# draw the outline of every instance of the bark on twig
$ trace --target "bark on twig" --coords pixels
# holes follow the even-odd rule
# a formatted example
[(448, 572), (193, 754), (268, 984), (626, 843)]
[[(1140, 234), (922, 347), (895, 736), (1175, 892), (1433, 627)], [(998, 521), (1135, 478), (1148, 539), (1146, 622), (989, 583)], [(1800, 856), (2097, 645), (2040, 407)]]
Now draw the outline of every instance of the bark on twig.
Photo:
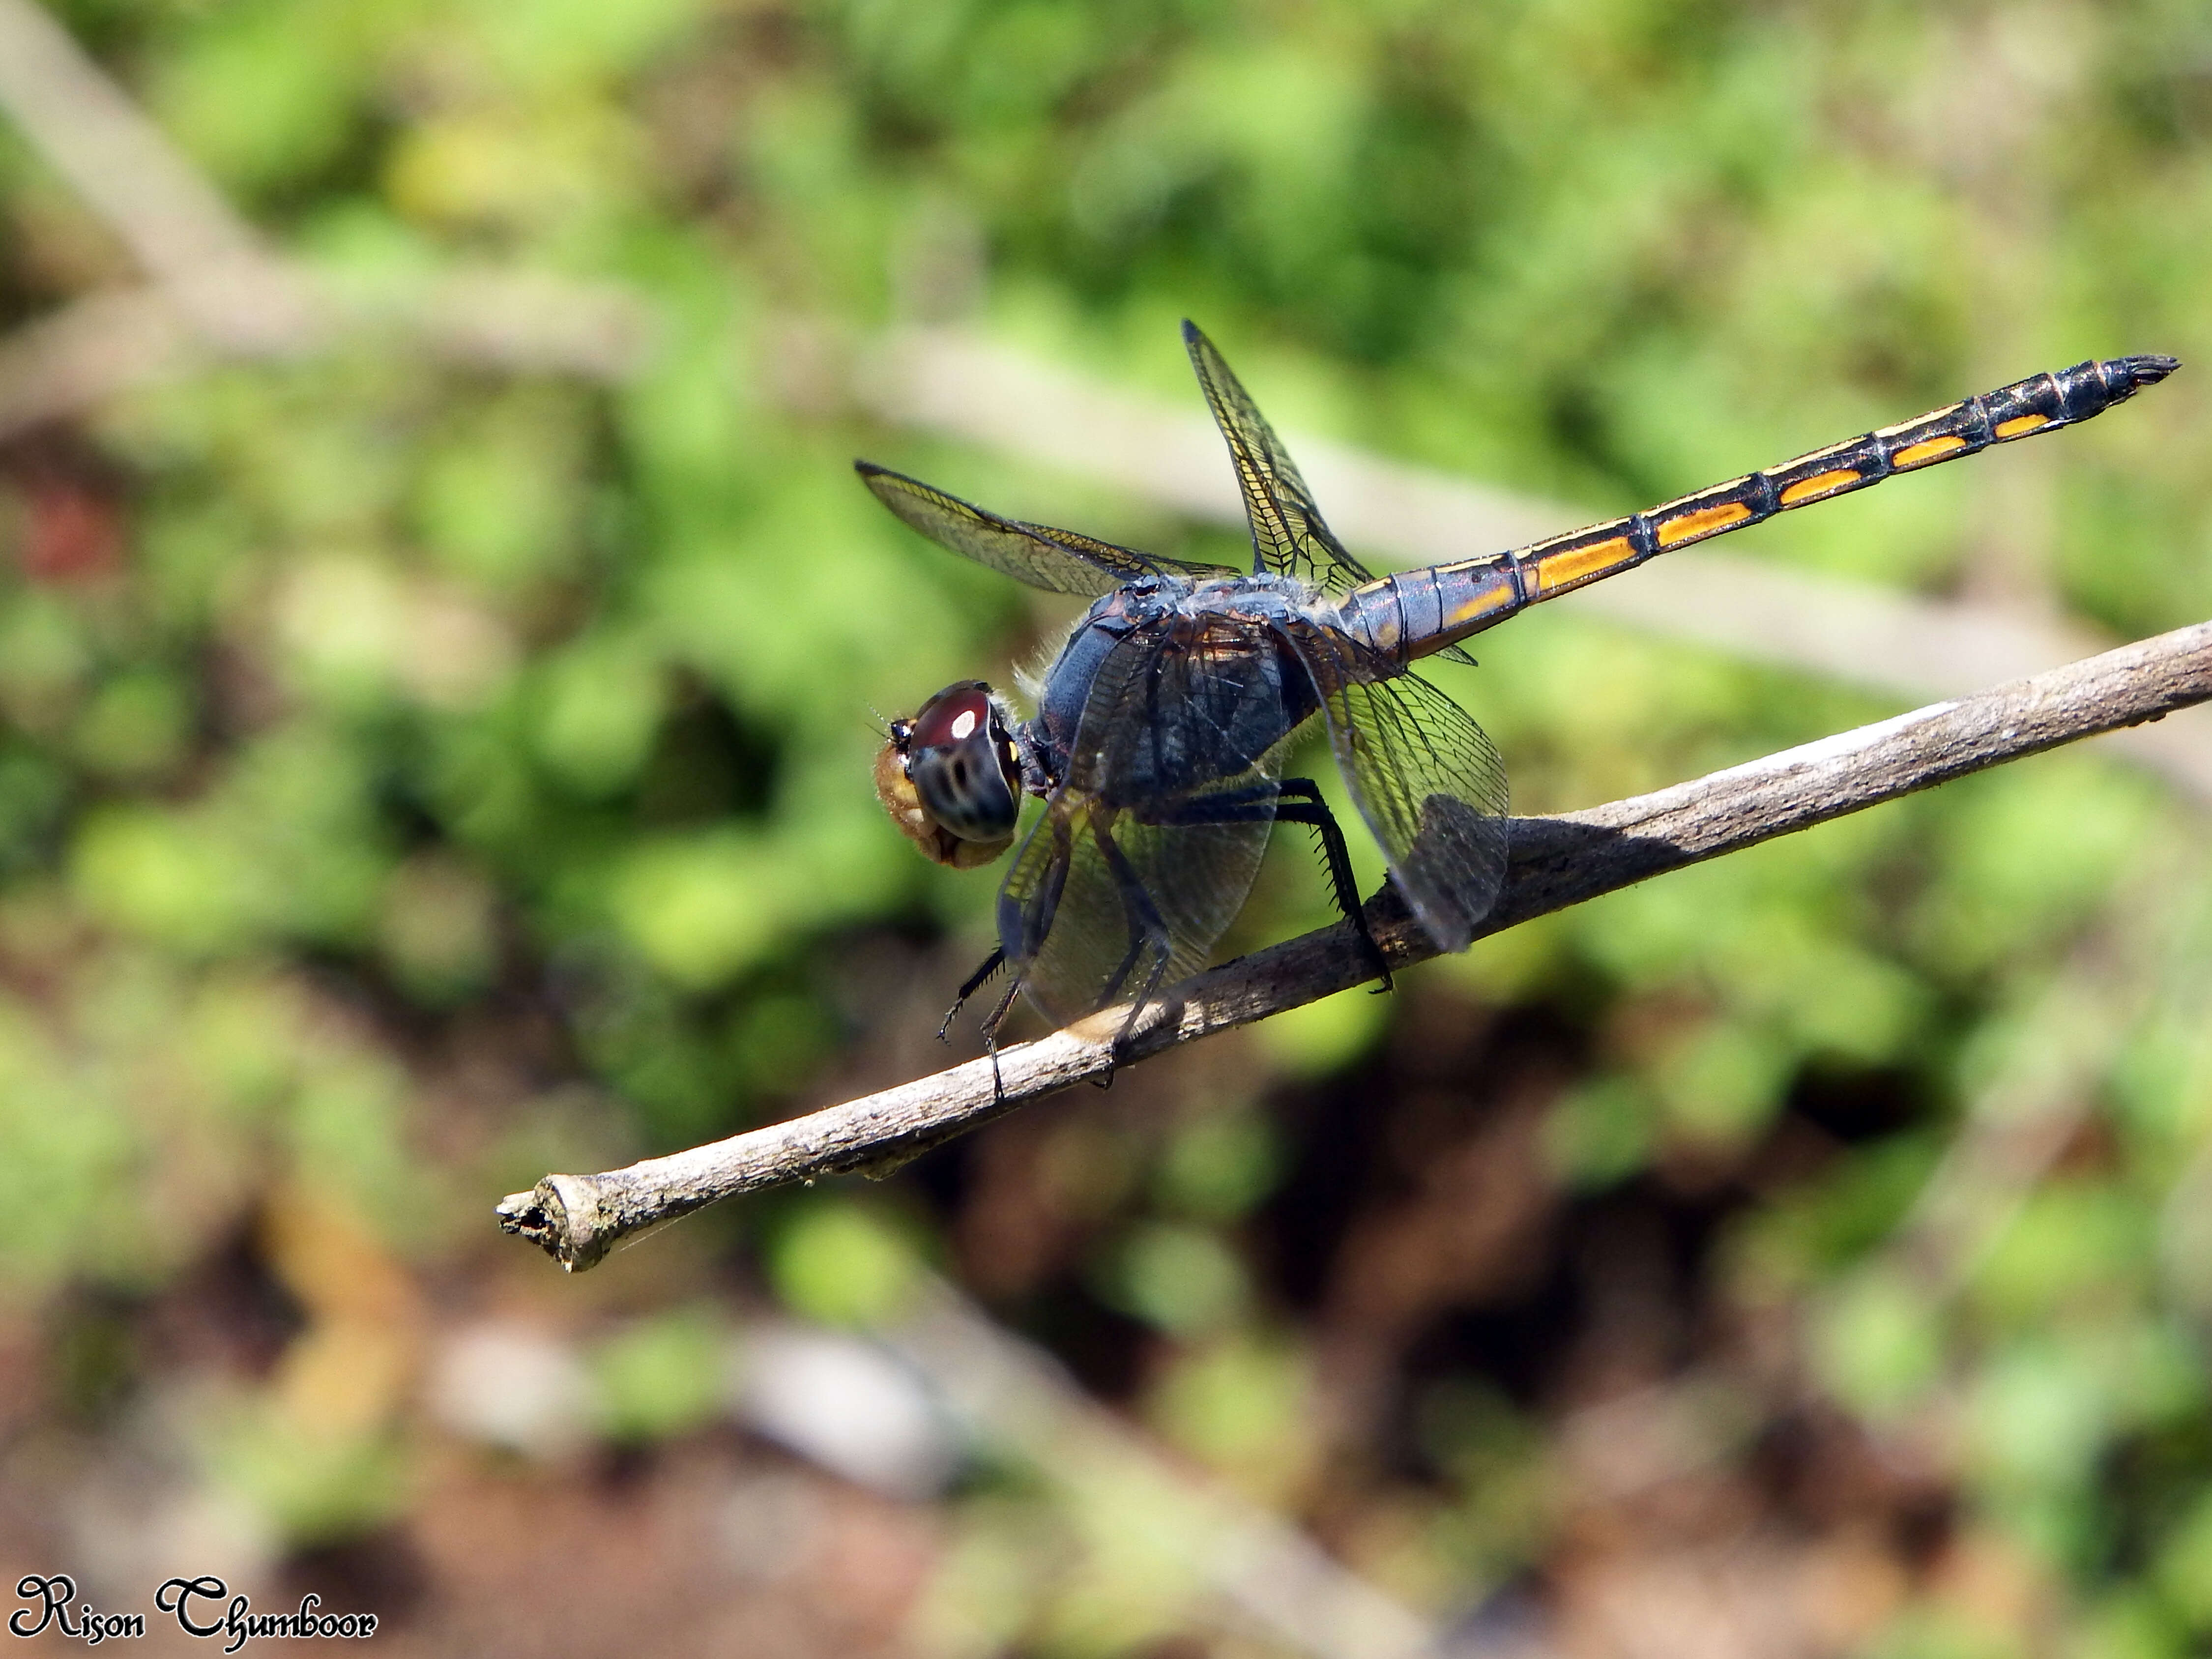
[[(1515, 820), (1507, 886), (1480, 933), (1492, 933), (1654, 876), (1850, 813), (1982, 769), (2212, 699), (2212, 623), (2204, 623), (1653, 793), (1558, 817)], [(595, 1265), (618, 1240), (722, 1198), (831, 1174), (882, 1171), (1040, 1096), (1218, 1030), (1258, 1020), (1357, 985), (1371, 975), (1371, 964), (1341, 924), (1228, 963), (1171, 989), (1117, 1050), (1124, 1011), (1111, 1010), (999, 1055), (1000, 1090), (988, 1060), (971, 1061), (909, 1084), (709, 1145), (597, 1176), (553, 1175), (498, 1206), (501, 1227), (538, 1243), (571, 1272)], [(1367, 908), (1394, 968), (1436, 954), (1387, 890)]]

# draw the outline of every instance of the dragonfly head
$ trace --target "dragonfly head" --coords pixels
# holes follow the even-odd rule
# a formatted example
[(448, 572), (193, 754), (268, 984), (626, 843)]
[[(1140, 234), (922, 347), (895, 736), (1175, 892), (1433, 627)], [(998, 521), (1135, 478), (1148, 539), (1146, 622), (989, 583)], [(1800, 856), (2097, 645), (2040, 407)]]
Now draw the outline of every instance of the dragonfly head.
[(972, 868), (991, 862), (1006, 850), (1014, 837), (1022, 792), (1022, 775), (1007, 707), (983, 682), (956, 683), (931, 697), (911, 720), (894, 720), (875, 764), (878, 796), (897, 827), (932, 860), (956, 868)]

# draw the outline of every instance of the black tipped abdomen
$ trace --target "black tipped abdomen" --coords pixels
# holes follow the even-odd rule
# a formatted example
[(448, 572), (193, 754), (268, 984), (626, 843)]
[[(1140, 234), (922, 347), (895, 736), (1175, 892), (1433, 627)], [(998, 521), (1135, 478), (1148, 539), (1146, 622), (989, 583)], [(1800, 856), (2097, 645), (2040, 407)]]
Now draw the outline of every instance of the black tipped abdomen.
[(1491, 627), (1534, 604), (1625, 570), (1665, 551), (1757, 523), (1786, 511), (1875, 484), (1889, 477), (1980, 453), (1986, 448), (2086, 421), (2166, 378), (2181, 365), (2172, 356), (2146, 354), (2082, 363), (2037, 375), (1651, 508), (1511, 551), (1405, 573), (1358, 587), (1342, 602), (1342, 625), (1365, 646), (1398, 661), (1411, 661)]

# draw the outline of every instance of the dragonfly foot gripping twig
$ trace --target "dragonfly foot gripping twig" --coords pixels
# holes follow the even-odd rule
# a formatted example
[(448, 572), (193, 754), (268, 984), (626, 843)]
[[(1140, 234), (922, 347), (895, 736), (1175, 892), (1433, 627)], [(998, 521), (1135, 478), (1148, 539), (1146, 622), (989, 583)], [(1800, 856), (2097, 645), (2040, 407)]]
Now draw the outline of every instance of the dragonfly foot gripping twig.
[[(1480, 932), (1492, 933), (1685, 866), (1742, 849), (1997, 764), (2212, 700), (2212, 622), (2206, 622), (1650, 793), (1555, 817), (1512, 820), (1506, 885)], [(497, 1206), (501, 1228), (539, 1244), (571, 1272), (594, 1266), (617, 1243), (722, 1198), (875, 1166), (917, 1154), (1042, 1096), (1214, 1032), (1256, 1021), (1362, 983), (1374, 974), (1366, 944), (1342, 923), (1216, 967), (1167, 992), (1123, 1043), (1119, 1010), (1107, 1010), (1071, 1027), (895, 1088), (685, 1152), (594, 1176), (551, 1175)], [(1368, 922), (1395, 969), (1437, 954), (1387, 891), (1368, 905)]]

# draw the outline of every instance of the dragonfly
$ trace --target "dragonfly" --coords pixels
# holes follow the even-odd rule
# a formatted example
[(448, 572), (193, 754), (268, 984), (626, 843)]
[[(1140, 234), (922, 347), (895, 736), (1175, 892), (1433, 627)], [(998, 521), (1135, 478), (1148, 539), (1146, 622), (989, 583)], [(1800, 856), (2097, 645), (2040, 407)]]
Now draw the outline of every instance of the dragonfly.
[(1200, 970), (1247, 899), (1274, 823), (1303, 824), (1316, 834), (1334, 898), (1388, 989), (1389, 968), (1360, 902), (1343, 833), (1314, 778), (1283, 775), (1293, 738), (1314, 720), (1413, 921), (1440, 952), (1465, 949), (1497, 901), (1507, 870), (1509, 788), (1501, 757), (1474, 718), (1413, 667), (1428, 658), (1472, 664), (1460, 643), (1526, 609), (1680, 548), (1887, 480), (2092, 418), (2179, 368), (2171, 356), (2130, 356), (2047, 372), (1636, 513), (1519, 548), (1377, 577), (1333, 534), (1285, 447), (1212, 343), (1188, 321), (1182, 335), (1197, 379), (1227, 446), (1248, 515), (1253, 552), (1249, 570), (1161, 556), (1064, 529), (1008, 519), (865, 459), (855, 469), (889, 510), (933, 543), (1036, 588), (1092, 599), (1042, 676), (1022, 683), (1036, 711), (1027, 720), (983, 680), (956, 682), (890, 726), (874, 767), (878, 797), (896, 825), (932, 860), (959, 869), (987, 866), (1014, 847), (1024, 796), (1044, 801), (1000, 884), (995, 951), (962, 988), (945, 1023), (1001, 969), (1010, 980), (983, 1027), (991, 1043), (1018, 993), (1059, 1025), (1127, 1002), (1117, 1047), (1166, 988)]

